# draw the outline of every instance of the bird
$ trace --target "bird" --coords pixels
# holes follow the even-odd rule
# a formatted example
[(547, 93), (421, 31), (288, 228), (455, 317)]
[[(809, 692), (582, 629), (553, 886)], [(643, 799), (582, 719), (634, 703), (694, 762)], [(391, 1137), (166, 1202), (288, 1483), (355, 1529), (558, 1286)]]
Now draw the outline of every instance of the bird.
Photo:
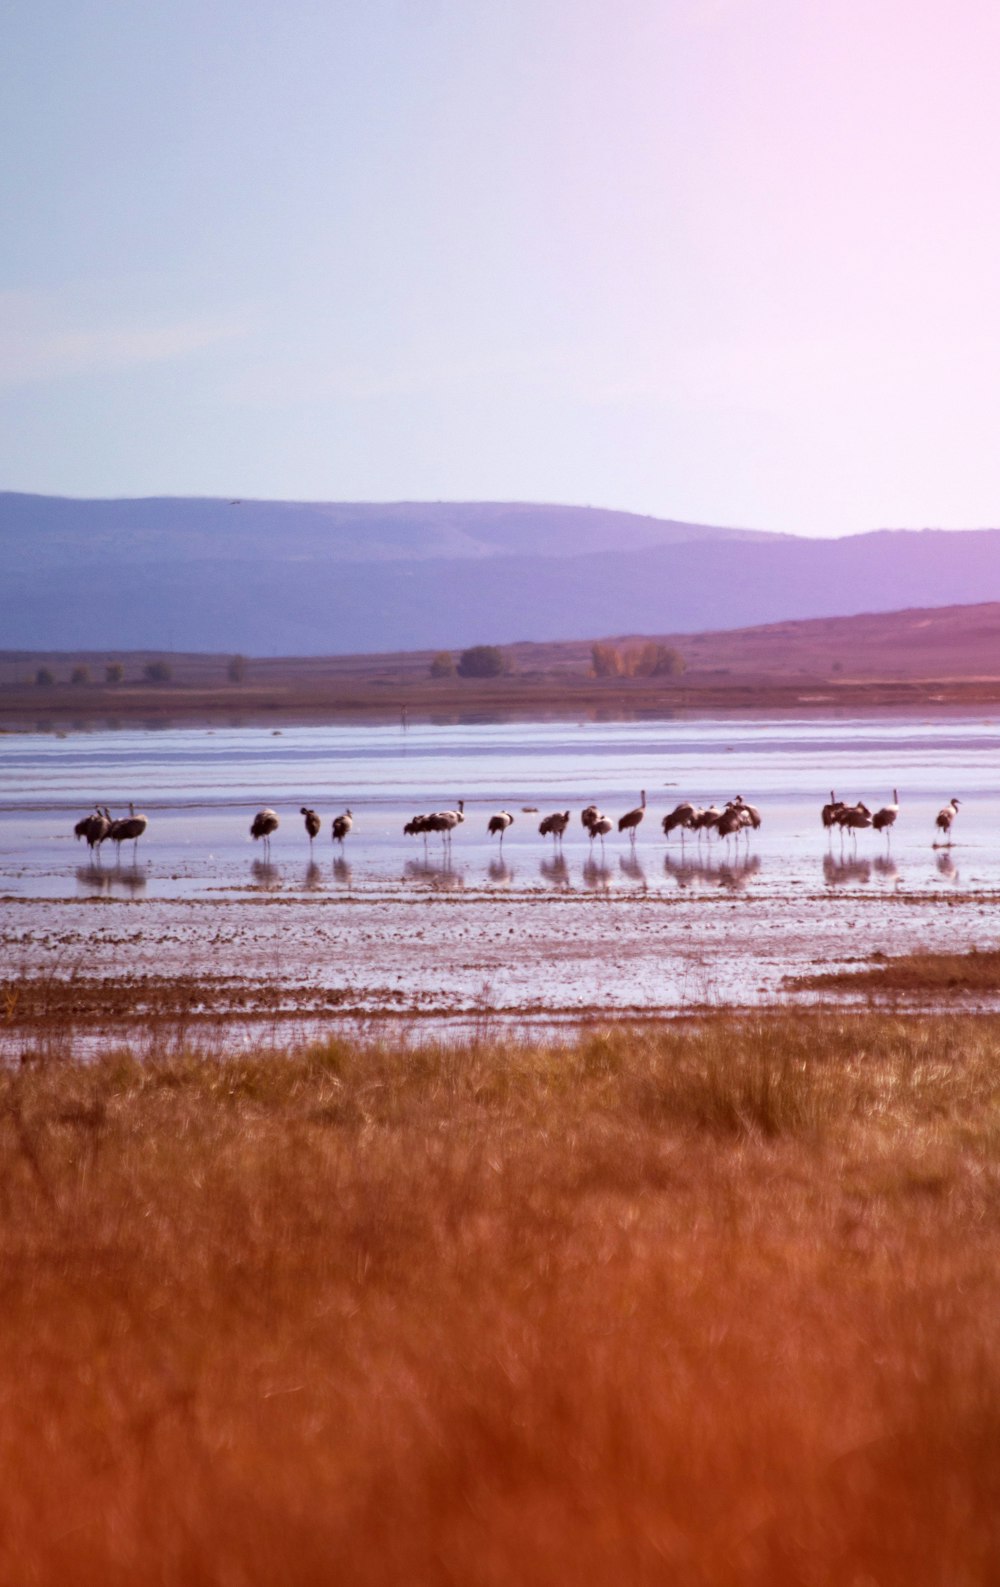
[(601, 814), (599, 809), (596, 805), (592, 804), (584, 808), (581, 812), (581, 822), (585, 829), (590, 830), (593, 822), (600, 818)]
[(958, 798), (953, 797), (950, 802), (941, 809), (936, 816), (935, 825), (947, 837), (949, 845), (951, 841), (950, 832), (953, 821), (958, 812), (960, 802)]
[(614, 830), (614, 822), (606, 815), (599, 815), (591, 824), (589, 829), (592, 843), (595, 837), (600, 837), (603, 849), (605, 836)]
[(311, 847), (316, 836), (321, 832), (321, 819), (313, 808), (307, 807), (300, 807), (300, 813), (305, 817), (305, 826)]
[(831, 790), (830, 802), (824, 805), (821, 810), (821, 818), (824, 828), (830, 830), (838, 823), (838, 814), (844, 807), (843, 801), (836, 799), (835, 791)]
[(641, 790), (641, 805), (633, 809), (618, 820), (618, 832), (629, 831), (631, 841), (634, 845), (636, 830), (644, 817), (646, 806), (646, 791)]
[(744, 829), (751, 824), (750, 819), (744, 807), (732, 801), (725, 808), (716, 825), (716, 829), (720, 838), (726, 838)]
[(404, 835), (410, 836), (419, 835), (424, 836), (426, 845), (426, 835), (430, 829), (428, 825), (430, 818), (427, 814), (418, 814), (405, 824), (403, 828)]
[(353, 820), (351, 809), (347, 808), (344, 813), (333, 818), (332, 823), (332, 840), (343, 845), (344, 840), (352, 830)]
[(837, 814), (836, 819), (842, 830), (850, 830), (855, 841), (857, 830), (870, 828), (872, 824), (872, 815), (869, 809), (861, 800), (854, 806), (843, 806)]
[(91, 850), (100, 845), (109, 834), (112, 824), (110, 816), (99, 807), (95, 807), (95, 811), (77, 822), (74, 828), (76, 839), (86, 838), (88, 846)]
[(455, 810), (435, 812), (432, 818), (434, 825), (432, 829), (441, 832), (444, 842), (450, 842), (451, 836), (456, 826), (464, 822), (464, 800), (459, 800)]
[(112, 821), (106, 836), (115, 842), (120, 856), (120, 846), (123, 841), (133, 841), (134, 857), (137, 853), (138, 840), (146, 830), (148, 823), (147, 818), (143, 813), (136, 814), (134, 804), (130, 801), (129, 806), (130, 815), (126, 818), (122, 818)]
[(501, 811), (490, 818), (488, 824), (488, 832), (491, 836), (499, 834), (501, 845), (506, 831), (515, 819), (509, 812)]
[(555, 812), (544, 817), (539, 825), (539, 833), (544, 836), (552, 835), (555, 841), (560, 842), (569, 824), (570, 818), (570, 811), (561, 812)]
[(696, 832), (709, 831), (712, 827), (717, 827), (723, 813), (714, 803), (697, 812), (692, 824)]
[(881, 808), (875, 812), (872, 818), (872, 826), (877, 831), (885, 831), (888, 841), (890, 830), (897, 818), (899, 810), (899, 800), (898, 791), (893, 789), (893, 803)]
[(681, 829), (682, 843), (685, 830), (691, 828), (698, 813), (695, 806), (689, 801), (682, 801), (667, 815), (662, 818), (663, 835), (669, 837), (670, 833), (677, 828)]
[(751, 827), (754, 831), (759, 830), (762, 820), (759, 810), (754, 806), (746, 802), (741, 795), (737, 795), (730, 803), (734, 807), (743, 811), (745, 817), (743, 825)]
[(250, 835), (254, 840), (263, 839), (265, 851), (270, 852), (270, 836), (278, 827), (280, 823), (278, 814), (272, 808), (263, 808), (257, 812), (251, 824)]

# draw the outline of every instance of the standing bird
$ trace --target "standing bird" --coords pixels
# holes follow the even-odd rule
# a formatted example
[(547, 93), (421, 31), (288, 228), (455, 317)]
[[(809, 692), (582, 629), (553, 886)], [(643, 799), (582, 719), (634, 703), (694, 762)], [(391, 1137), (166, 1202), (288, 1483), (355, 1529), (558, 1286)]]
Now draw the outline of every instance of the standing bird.
[(490, 836), (499, 834), (501, 846), (506, 832), (515, 819), (509, 812), (501, 811), (490, 818), (488, 824), (488, 832)]
[(641, 790), (641, 805), (626, 813), (618, 822), (618, 832), (629, 831), (630, 839), (634, 845), (636, 830), (644, 817), (646, 806), (646, 791)]
[(581, 812), (581, 822), (585, 829), (590, 832), (593, 822), (600, 818), (601, 812), (596, 805), (592, 804), (584, 808)]
[(109, 834), (112, 824), (110, 816), (99, 807), (95, 807), (95, 811), (75, 824), (74, 830), (77, 840), (84, 836), (88, 844), (88, 848), (92, 850), (97, 846), (99, 854), (99, 846)]
[(842, 830), (849, 829), (856, 844), (857, 830), (870, 828), (872, 824), (872, 815), (869, 809), (861, 800), (855, 806), (843, 806), (837, 814), (836, 819)]
[(591, 843), (595, 837), (600, 837), (603, 851), (605, 836), (614, 830), (614, 823), (610, 818), (604, 815), (600, 815), (590, 823), (589, 828)]
[(681, 829), (682, 843), (685, 830), (692, 827), (698, 812), (695, 806), (689, 801), (683, 801), (676, 806), (673, 811), (662, 818), (662, 827), (664, 836), (668, 837), (673, 830), (677, 828)]
[(351, 831), (353, 824), (352, 811), (348, 808), (344, 813), (333, 818), (332, 825), (332, 840), (342, 844)]
[(263, 839), (265, 852), (269, 854), (271, 834), (276, 831), (280, 823), (278, 814), (272, 808), (263, 808), (256, 813), (250, 828), (250, 835), (254, 840)]
[(881, 808), (873, 814), (872, 825), (876, 831), (885, 831), (888, 843), (891, 828), (894, 824), (897, 818), (899, 810), (899, 800), (898, 791), (893, 789), (893, 803)]
[(960, 800), (953, 797), (951, 801), (938, 812), (935, 822), (936, 827), (947, 837), (949, 845), (951, 841), (950, 831), (953, 821), (958, 812)]
[(300, 812), (304, 817), (306, 829), (311, 847), (315, 838), (321, 831), (321, 819), (313, 808), (305, 807), (300, 807)]
[(133, 841), (133, 857), (137, 857), (137, 842), (148, 826), (147, 818), (143, 813), (135, 814), (134, 805), (131, 801), (129, 805), (130, 816), (112, 821), (106, 836), (116, 843), (120, 859), (120, 846), (123, 841)]
[(556, 842), (560, 842), (569, 824), (570, 818), (570, 811), (552, 813), (543, 818), (539, 825), (539, 833), (544, 836), (551, 834)]
[(830, 801), (821, 808), (821, 818), (824, 828), (832, 832), (832, 827), (838, 823), (839, 812), (845, 808), (843, 801), (837, 799), (834, 791), (832, 789)]
[(441, 832), (444, 842), (450, 843), (452, 833), (457, 825), (464, 823), (464, 800), (459, 800), (455, 810), (436, 812), (432, 818), (434, 825), (432, 829)]

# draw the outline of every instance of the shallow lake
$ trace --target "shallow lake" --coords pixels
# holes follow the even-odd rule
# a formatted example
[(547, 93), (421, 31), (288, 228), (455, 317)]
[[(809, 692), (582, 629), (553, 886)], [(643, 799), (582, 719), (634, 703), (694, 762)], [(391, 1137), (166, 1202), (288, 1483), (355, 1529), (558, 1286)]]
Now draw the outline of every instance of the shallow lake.
[[(137, 729), (0, 736), (0, 894), (40, 899), (93, 893), (164, 899), (263, 890), (389, 891), (416, 887), (603, 891), (748, 889), (763, 895), (793, 888), (1000, 889), (1000, 721), (943, 712), (934, 717), (886, 712), (855, 717), (796, 716), (545, 723), (479, 721), (377, 725)], [(761, 809), (763, 826), (748, 842), (663, 838), (659, 819), (681, 798), (721, 804), (738, 792)], [(150, 818), (137, 852), (91, 856), (73, 836), (73, 823), (97, 803), (125, 815), (129, 799)], [(833, 789), (849, 803), (862, 797), (872, 810), (889, 801), (898, 787), (902, 808), (890, 842), (869, 830), (843, 842), (822, 832), (818, 810)], [(591, 846), (577, 813), (592, 801), (614, 818), (637, 805), (645, 787), (649, 806), (634, 849), (624, 835)], [(403, 837), (402, 824), (417, 811), (453, 808), (463, 797), (467, 816), (450, 844)], [(268, 856), (248, 836), (253, 812), (267, 804), (282, 817)], [(963, 801), (949, 849), (934, 848), (934, 815), (953, 794)], [(568, 808), (574, 814), (561, 851), (536, 831), (541, 813)], [(355, 827), (342, 851), (330, 841), (330, 817), (350, 806)], [(502, 845), (487, 836), (487, 818), (502, 807), (516, 817)], [(311, 851), (298, 809), (304, 803), (323, 815), (323, 831)]]

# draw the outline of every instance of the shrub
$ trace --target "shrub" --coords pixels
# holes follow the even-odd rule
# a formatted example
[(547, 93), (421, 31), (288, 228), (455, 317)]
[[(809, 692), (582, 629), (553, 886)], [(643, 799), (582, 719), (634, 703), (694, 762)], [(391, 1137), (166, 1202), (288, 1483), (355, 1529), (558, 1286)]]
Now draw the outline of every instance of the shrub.
[(429, 669), (431, 678), (454, 677), (456, 669), (454, 659), (449, 651), (440, 651), (433, 658)]
[(82, 686), (90, 683), (91, 679), (89, 667), (81, 664), (73, 667), (71, 674), (71, 684), (75, 686)]
[(105, 670), (105, 677), (106, 683), (113, 685), (120, 684), (124, 679), (124, 665), (120, 662), (114, 662), (106, 665)]
[(235, 655), (230, 660), (227, 667), (227, 678), (232, 683), (240, 683), (244, 681), (247, 667), (246, 658), (241, 655)]
[(623, 671), (622, 656), (616, 648), (608, 644), (596, 644), (592, 646), (591, 657), (593, 675), (598, 678), (621, 676)]
[(462, 652), (457, 668), (459, 676), (466, 678), (486, 678), (500, 676), (504, 670), (504, 662), (502, 653), (499, 648), (492, 646), (476, 646)]
[(172, 677), (172, 670), (169, 664), (161, 660), (148, 663), (144, 669), (144, 678), (150, 683), (167, 683)]
[(53, 685), (55, 681), (54, 675), (49, 667), (44, 666), (38, 668), (35, 675), (35, 682), (36, 686), (48, 687)]

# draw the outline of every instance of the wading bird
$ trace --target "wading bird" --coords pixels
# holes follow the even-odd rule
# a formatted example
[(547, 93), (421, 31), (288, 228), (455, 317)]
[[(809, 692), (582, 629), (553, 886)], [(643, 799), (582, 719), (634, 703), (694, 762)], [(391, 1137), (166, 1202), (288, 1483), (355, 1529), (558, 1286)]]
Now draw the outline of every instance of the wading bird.
[(628, 830), (630, 836), (630, 840), (634, 845), (636, 830), (644, 818), (646, 806), (646, 791), (641, 790), (641, 805), (633, 809), (618, 820), (618, 833)]
[(838, 813), (845, 808), (843, 802), (836, 798), (835, 792), (831, 790), (830, 802), (823, 806), (821, 812), (821, 818), (824, 828), (831, 832), (834, 825), (838, 824)]
[(74, 831), (77, 839), (85, 838), (91, 851), (97, 846), (99, 854), (99, 846), (109, 834), (112, 824), (110, 816), (99, 807), (95, 807), (95, 811), (75, 824)]
[(257, 812), (251, 824), (250, 835), (254, 840), (263, 839), (266, 854), (270, 852), (270, 837), (280, 824), (279, 816), (272, 808), (263, 808)]
[(949, 844), (951, 843), (951, 827), (959, 808), (960, 800), (953, 797), (949, 803), (938, 812), (935, 822), (936, 827), (947, 837)]
[(333, 818), (331, 829), (332, 835), (332, 840), (342, 844), (351, 831), (353, 824), (352, 811), (348, 808), (344, 813)]
[(506, 832), (515, 819), (509, 812), (501, 811), (490, 818), (488, 824), (488, 832), (491, 836), (499, 834), (501, 846)]
[(664, 835), (668, 837), (673, 830), (680, 828), (682, 841), (686, 830), (691, 829), (698, 814), (696, 807), (689, 801), (683, 801), (676, 806), (672, 812), (662, 818), (662, 827)]
[(144, 814), (135, 812), (134, 805), (131, 801), (129, 805), (130, 816), (112, 821), (106, 836), (115, 842), (120, 858), (120, 846), (123, 841), (133, 841), (133, 856), (137, 857), (137, 844), (139, 839), (147, 829), (148, 821)]
[(570, 811), (558, 812), (550, 814), (543, 818), (539, 825), (539, 833), (544, 836), (551, 835), (556, 842), (560, 842), (569, 824), (570, 818)]
[(581, 811), (581, 822), (585, 829), (590, 832), (593, 822), (600, 818), (602, 813), (596, 805), (590, 804)]
[(614, 830), (614, 823), (609, 817), (599, 814), (595, 820), (590, 823), (589, 828), (592, 843), (595, 837), (600, 837), (603, 851), (605, 836)]
[(897, 818), (899, 810), (899, 800), (898, 791), (893, 789), (893, 803), (881, 808), (873, 814), (872, 825), (876, 831), (884, 831), (888, 842), (891, 829)]
[(300, 807), (300, 812), (303, 816), (311, 848), (315, 838), (321, 832), (321, 819), (313, 808), (305, 807)]

